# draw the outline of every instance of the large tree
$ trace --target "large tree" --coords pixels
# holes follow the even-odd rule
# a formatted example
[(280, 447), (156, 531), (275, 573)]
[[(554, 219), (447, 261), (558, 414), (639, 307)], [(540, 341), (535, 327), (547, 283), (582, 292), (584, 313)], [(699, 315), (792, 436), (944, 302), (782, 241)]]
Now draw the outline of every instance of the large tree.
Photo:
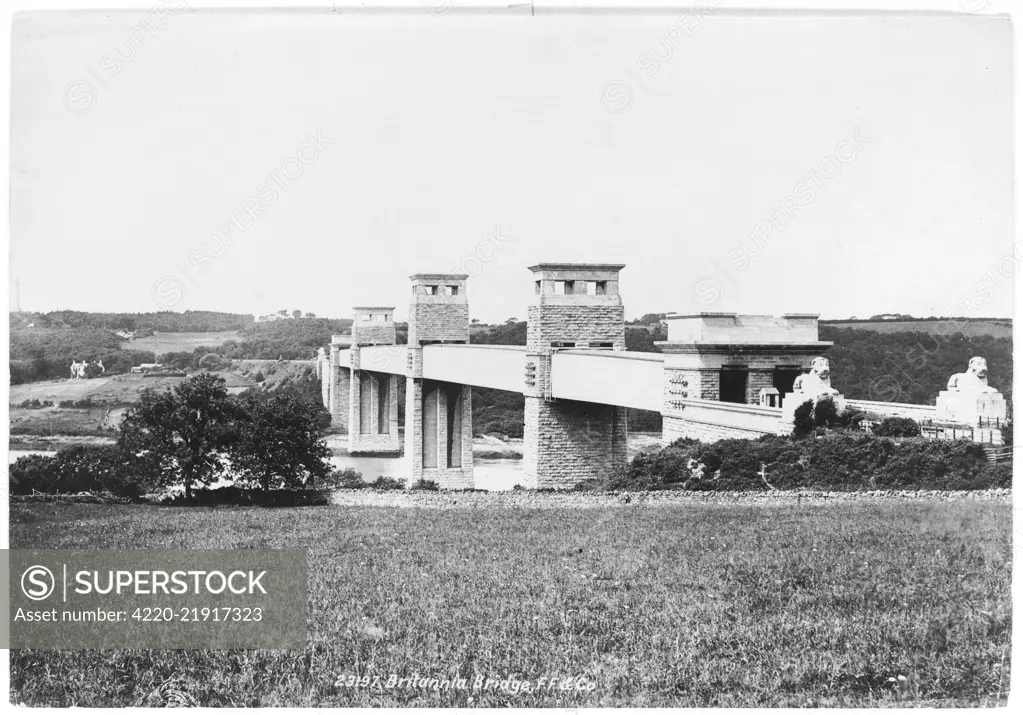
[(225, 452), (237, 435), (237, 423), (241, 414), (236, 401), (228, 395), (224, 379), (213, 374), (203, 373), (182, 382), (171, 391), (157, 392), (150, 390), (143, 392), (140, 401), (127, 412), (122, 420), (119, 447), (138, 456), (154, 486), (171, 486), (183, 484), (186, 498), (191, 499), (193, 486), (211, 482), (223, 470)]
[(323, 431), (316, 418), (316, 412), (310, 405), (290, 394), (279, 394), (264, 400), (251, 398), (246, 406), (246, 417), (239, 430), (238, 438), (232, 445), (231, 460), (238, 479), (259, 484), (264, 490), (312, 485), (317, 477), (326, 478), (332, 466), (327, 461), (331, 453), (323, 439)]

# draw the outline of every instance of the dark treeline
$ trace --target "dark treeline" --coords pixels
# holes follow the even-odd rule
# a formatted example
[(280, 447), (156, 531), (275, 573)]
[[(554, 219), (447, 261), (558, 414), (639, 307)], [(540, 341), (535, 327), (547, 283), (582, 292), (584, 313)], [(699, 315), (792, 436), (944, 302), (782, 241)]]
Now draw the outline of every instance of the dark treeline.
[(846, 398), (933, 405), (939, 391), (945, 389), (949, 376), (966, 371), (970, 357), (979, 356), (986, 358), (989, 370), (989, 384), (1002, 392), (1006, 399), (1012, 399), (1012, 339), (987, 336), (966, 336), (957, 332), (946, 337), (918, 332), (904, 331), (889, 333), (820, 325), (820, 339), (835, 342), (833, 347), (825, 353), (831, 364), (832, 383)]
[[(156, 357), (152, 351), (120, 348), (124, 341), (108, 328), (89, 326), (39, 330), (33, 329), (12, 331), (10, 335), (11, 384), (67, 377), (70, 363), (74, 360), (103, 361), (107, 375), (128, 372), (132, 366), (155, 361)], [(318, 348), (329, 344), (332, 335), (349, 332), (352, 320), (346, 319), (301, 318), (245, 324), (239, 331), (239, 340), (229, 340), (217, 347), (201, 347), (188, 351), (162, 353), (158, 356), (161, 363), (179, 369), (196, 368), (205, 355), (213, 353), (228, 359), (313, 359)], [(398, 342), (404, 342), (407, 332), (403, 326), (397, 326)], [(199, 323), (188, 324), (190, 332)]]
[(128, 372), (132, 366), (154, 361), (153, 351), (121, 350), (121, 339), (108, 330), (90, 327), (42, 331), (19, 331), (10, 334), (10, 360), (11, 384), (68, 377), (71, 362), (77, 360), (102, 361), (107, 373), (117, 373)]
[(185, 311), (181, 313), (166, 311), (147, 313), (108, 313), (73, 311), (68, 310), (45, 313), (10, 313), (11, 330), (33, 324), (37, 328), (97, 328), (135, 332), (206, 332), (238, 330), (253, 323), (254, 316), (250, 314), (239, 314), (210, 311)]
[(1012, 320), (1006, 318), (984, 317), (916, 317), (906, 314), (882, 314), (866, 318), (830, 319), (820, 321), (820, 325), (831, 324), (841, 324), (888, 321), (895, 322), (923, 322), (946, 323), (950, 325), (961, 324), (969, 322), (992, 323), (1009, 327), (1012, 327)]

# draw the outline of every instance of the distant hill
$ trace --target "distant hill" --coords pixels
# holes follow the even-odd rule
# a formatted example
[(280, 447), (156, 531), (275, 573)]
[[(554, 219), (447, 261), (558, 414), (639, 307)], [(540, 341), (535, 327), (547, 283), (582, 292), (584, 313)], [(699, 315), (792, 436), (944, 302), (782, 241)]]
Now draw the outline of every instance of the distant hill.
[[(1012, 339), (978, 331), (969, 335), (964, 328), (942, 336), (935, 327), (930, 330), (903, 330), (882, 331), (843, 324), (823, 324), (820, 329), (820, 340), (832, 341), (835, 345), (825, 353), (831, 364), (832, 384), (848, 398), (933, 405), (939, 391), (945, 389), (949, 376), (966, 370), (970, 357), (984, 356), (989, 364), (989, 383), (1011, 401), (1013, 380)], [(910, 321), (923, 328), (929, 323), (935, 326), (942, 321)]]
[(821, 320), (819, 324), (859, 330), (869, 330), (881, 333), (914, 332), (942, 335), (950, 335), (959, 332), (968, 337), (983, 336), (1012, 338), (1012, 320), (1005, 318), (931, 318), (914, 319), (867, 319)]
[(18, 329), (63, 328), (71, 329), (92, 328), (148, 333), (153, 331), (164, 332), (198, 332), (238, 330), (253, 323), (254, 317), (250, 314), (239, 314), (210, 311), (185, 311), (180, 313), (169, 311), (146, 313), (108, 313), (65, 310), (46, 313), (24, 312), (10, 312), (9, 319), (11, 332)]

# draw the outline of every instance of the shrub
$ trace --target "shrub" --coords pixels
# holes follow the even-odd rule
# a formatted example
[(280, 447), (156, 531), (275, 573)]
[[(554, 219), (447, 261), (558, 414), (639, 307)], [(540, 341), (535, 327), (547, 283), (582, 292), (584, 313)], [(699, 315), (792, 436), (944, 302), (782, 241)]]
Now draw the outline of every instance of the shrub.
[(813, 402), (808, 400), (796, 408), (794, 412), (794, 427), (792, 435), (795, 438), (802, 438), (815, 434), (814, 409)]
[(253, 379), (255, 382), (260, 383), (264, 381), (265, 377), (262, 371), (257, 371)]
[(681, 440), (654, 453), (638, 455), (626, 471), (601, 484), (591, 483), (590, 488), (642, 490), (677, 487), (698, 491), (758, 491), (775, 489), (871, 490), (884, 488), (961, 490), (1011, 486), (1011, 466), (988, 464), (982, 445), (963, 441), (934, 441), (921, 438), (900, 438), (898, 443), (889, 438), (861, 432), (832, 431), (826, 428), (816, 440), (799, 440), (776, 436), (764, 436), (757, 440), (729, 439), (709, 444)]
[(412, 484), (411, 489), (418, 491), (437, 491), (440, 489), (436, 481), (421, 479)]
[(142, 494), (143, 485), (136, 475), (133, 458), (114, 446), (76, 445), (59, 451), (55, 456), (32, 455), (20, 458), (10, 468), (10, 489), (13, 494), (29, 494), (33, 492), (57, 493), (109, 492), (115, 495), (137, 500)]
[(55, 456), (43, 455), (29, 455), (18, 458), (10, 467), (9, 476), (9, 489), (11, 494), (30, 494), (34, 491), (49, 493), (53, 492), (53, 486), (57, 480), (57, 461)]
[(221, 370), (227, 365), (221, 356), (215, 353), (208, 353), (199, 360), (198, 367), (205, 370), (212, 371)]
[(330, 488), (339, 489), (358, 489), (365, 488), (369, 486), (363, 479), (361, 473), (351, 468), (346, 468), (342, 470), (335, 469), (324, 481), (325, 485)]
[(247, 488), (235, 486), (228, 486), (211, 489), (202, 488), (194, 490), (190, 500), (182, 492), (161, 501), (162, 504), (174, 506), (186, 505), (195, 506), (218, 506), (223, 505), (246, 506), (281, 507), (316, 506), (330, 504), (330, 492), (314, 489), (272, 489), (268, 490)]
[(1013, 476), (1012, 462), (1004, 462), (991, 465), (987, 467), (983, 476), (988, 488), (1011, 488)]
[(899, 438), (904, 437), (919, 437), (921, 434), (920, 426), (916, 421), (910, 418), (900, 417), (887, 417), (880, 422), (877, 426), (873, 428), (873, 434), (878, 436)]
[[(733, 490), (740, 491), (769, 489), (768, 483), (778, 489), (798, 482), (803, 468), (800, 463), (800, 445), (792, 440), (782, 437), (767, 435), (757, 440), (730, 439), (708, 444), (697, 444), (691, 451), (693, 463), (692, 478), (685, 484), (685, 488), (699, 491), (714, 490)], [(761, 476), (761, 471), (765, 472), (766, 476)]]
[(816, 427), (833, 427), (838, 421), (838, 410), (834, 400), (829, 397), (820, 397), (813, 406), (813, 422)]
[(989, 475), (990, 464), (987, 460), (982, 445), (960, 440), (935, 441), (919, 439), (905, 439), (893, 453), (878, 481), (884, 480), (884, 485), (890, 487), (906, 487), (921, 486), (929, 488), (953, 490), (986, 488), (985, 477)]
[(393, 478), (387, 477), (381, 475), (374, 481), (367, 486), (374, 489), (389, 490), (404, 490), (405, 486), (404, 482)]
[(90, 398), (86, 398), (79, 400), (61, 400), (58, 405), (61, 408), (73, 408), (90, 409), (99, 405)]

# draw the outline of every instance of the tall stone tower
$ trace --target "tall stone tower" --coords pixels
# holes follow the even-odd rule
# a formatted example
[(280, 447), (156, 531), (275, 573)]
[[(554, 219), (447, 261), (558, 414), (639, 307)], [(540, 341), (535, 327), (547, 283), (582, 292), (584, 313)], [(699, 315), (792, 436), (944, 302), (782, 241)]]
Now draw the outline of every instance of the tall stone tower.
[(551, 399), (551, 361), (553, 353), (562, 350), (625, 350), (624, 308), (618, 289), (621, 264), (591, 264), (543, 263), (532, 267), (534, 290), (528, 309), (526, 373), (525, 377), (524, 486), (528, 488), (571, 488), (581, 481), (606, 475), (611, 470), (623, 468), (627, 465), (627, 412), (625, 407)]
[(350, 392), (348, 403), (348, 449), (350, 454), (382, 453), (387, 454), (400, 454), (401, 445), (398, 430), (398, 411), (397, 406), (398, 376), (369, 369), (373, 362), (366, 363), (359, 348), (377, 346), (392, 346), (397, 342), (393, 316), (395, 307), (363, 306), (354, 308), (354, 319), (352, 329), (351, 373), (349, 386)]
[(473, 488), (471, 388), (465, 385), (423, 379), (423, 346), (441, 343), (465, 344), (469, 343), (469, 315), (465, 274), (416, 274), (411, 277), (412, 293), (408, 314), (409, 328), (405, 423), (405, 454), (413, 482), (423, 479), (435, 481), (442, 489)]
[(329, 355), (326, 365), (326, 377), (328, 384), (326, 391), (327, 397), (327, 407), (331, 415), (331, 426), (347, 432), (349, 427), (349, 406), (351, 387), (351, 367), (346, 360), (344, 365), (341, 360), (342, 351), (347, 351), (351, 344), (351, 337), (347, 335), (332, 335)]

